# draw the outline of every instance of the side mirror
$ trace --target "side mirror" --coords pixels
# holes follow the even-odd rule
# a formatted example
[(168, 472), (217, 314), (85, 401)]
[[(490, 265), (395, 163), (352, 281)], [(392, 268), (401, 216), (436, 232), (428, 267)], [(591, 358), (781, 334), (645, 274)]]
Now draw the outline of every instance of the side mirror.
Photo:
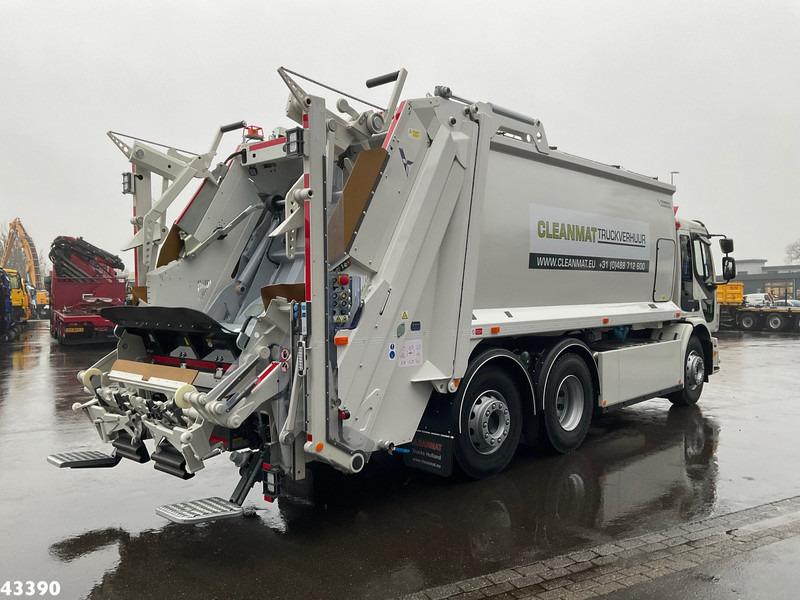
[(722, 257), (722, 271), (723, 279), (727, 282), (735, 278), (737, 273), (736, 272), (736, 266), (735, 259), (728, 256)]
[(726, 255), (732, 253), (734, 250), (734, 244), (733, 239), (725, 237), (719, 239), (719, 243), (721, 251)]

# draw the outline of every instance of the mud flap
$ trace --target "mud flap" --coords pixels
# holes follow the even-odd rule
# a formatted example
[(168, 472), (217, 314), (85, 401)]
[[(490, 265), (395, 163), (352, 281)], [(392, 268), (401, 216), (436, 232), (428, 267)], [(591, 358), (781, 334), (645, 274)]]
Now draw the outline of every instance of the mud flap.
[(452, 399), (447, 396), (434, 393), (429, 401), (418, 428), (411, 443), (410, 452), (404, 455), (404, 462), (408, 466), (444, 477), (449, 477), (453, 470), (453, 451), (454, 443), (452, 409)]

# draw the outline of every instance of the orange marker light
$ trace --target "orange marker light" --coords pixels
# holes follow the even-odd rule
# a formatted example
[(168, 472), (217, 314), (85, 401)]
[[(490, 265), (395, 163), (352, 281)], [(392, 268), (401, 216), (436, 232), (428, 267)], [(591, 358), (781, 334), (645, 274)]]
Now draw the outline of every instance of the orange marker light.
[(336, 346), (343, 346), (348, 345), (349, 341), (349, 340), (348, 336), (342, 335), (338, 335), (334, 337), (334, 342)]
[(317, 452), (321, 452), (323, 450), (324, 446), (324, 445), (322, 442), (318, 442), (315, 447), (315, 449)]
[(492, 326), (490, 329), (491, 333), (493, 334), (497, 334), (499, 333), (501, 329), (500, 326)]
[(607, 317), (603, 317), (602, 320), (602, 324), (608, 324), (610, 321), (611, 320)]

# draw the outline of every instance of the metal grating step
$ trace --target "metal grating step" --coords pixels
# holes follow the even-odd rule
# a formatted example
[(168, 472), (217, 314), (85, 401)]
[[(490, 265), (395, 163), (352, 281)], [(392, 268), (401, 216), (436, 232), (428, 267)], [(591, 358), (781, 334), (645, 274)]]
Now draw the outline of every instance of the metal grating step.
[(106, 454), (98, 451), (75, 451), (48, 455), (47, 462), (59, 468), (104, 468), (116, 466), (120, 462), (120, 457)]
[(187, 524), (192, 524), (240, 516), (242, 515), (242, 507), (218, 497), (207, 498), (160, 506), (155, 509), (156, 514), (173, 522)]

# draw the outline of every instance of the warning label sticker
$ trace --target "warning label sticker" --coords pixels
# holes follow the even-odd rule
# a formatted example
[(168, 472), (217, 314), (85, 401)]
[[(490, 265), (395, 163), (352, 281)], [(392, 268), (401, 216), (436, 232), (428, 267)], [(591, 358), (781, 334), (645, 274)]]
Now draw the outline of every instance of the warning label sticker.
[(398, 356), (398, 367), (404, 367), (421, 366), (423, 362), (423, 358), (422, 339), (408, 339), (400, 345)]
[(579, 270), (623, 272), (648, 272), (650, 263), (649, 224), (641, 221), (619, 218), (593, 213), (581, 212), (541, 205), (530, 204), (530, 238), (529, 269)]

